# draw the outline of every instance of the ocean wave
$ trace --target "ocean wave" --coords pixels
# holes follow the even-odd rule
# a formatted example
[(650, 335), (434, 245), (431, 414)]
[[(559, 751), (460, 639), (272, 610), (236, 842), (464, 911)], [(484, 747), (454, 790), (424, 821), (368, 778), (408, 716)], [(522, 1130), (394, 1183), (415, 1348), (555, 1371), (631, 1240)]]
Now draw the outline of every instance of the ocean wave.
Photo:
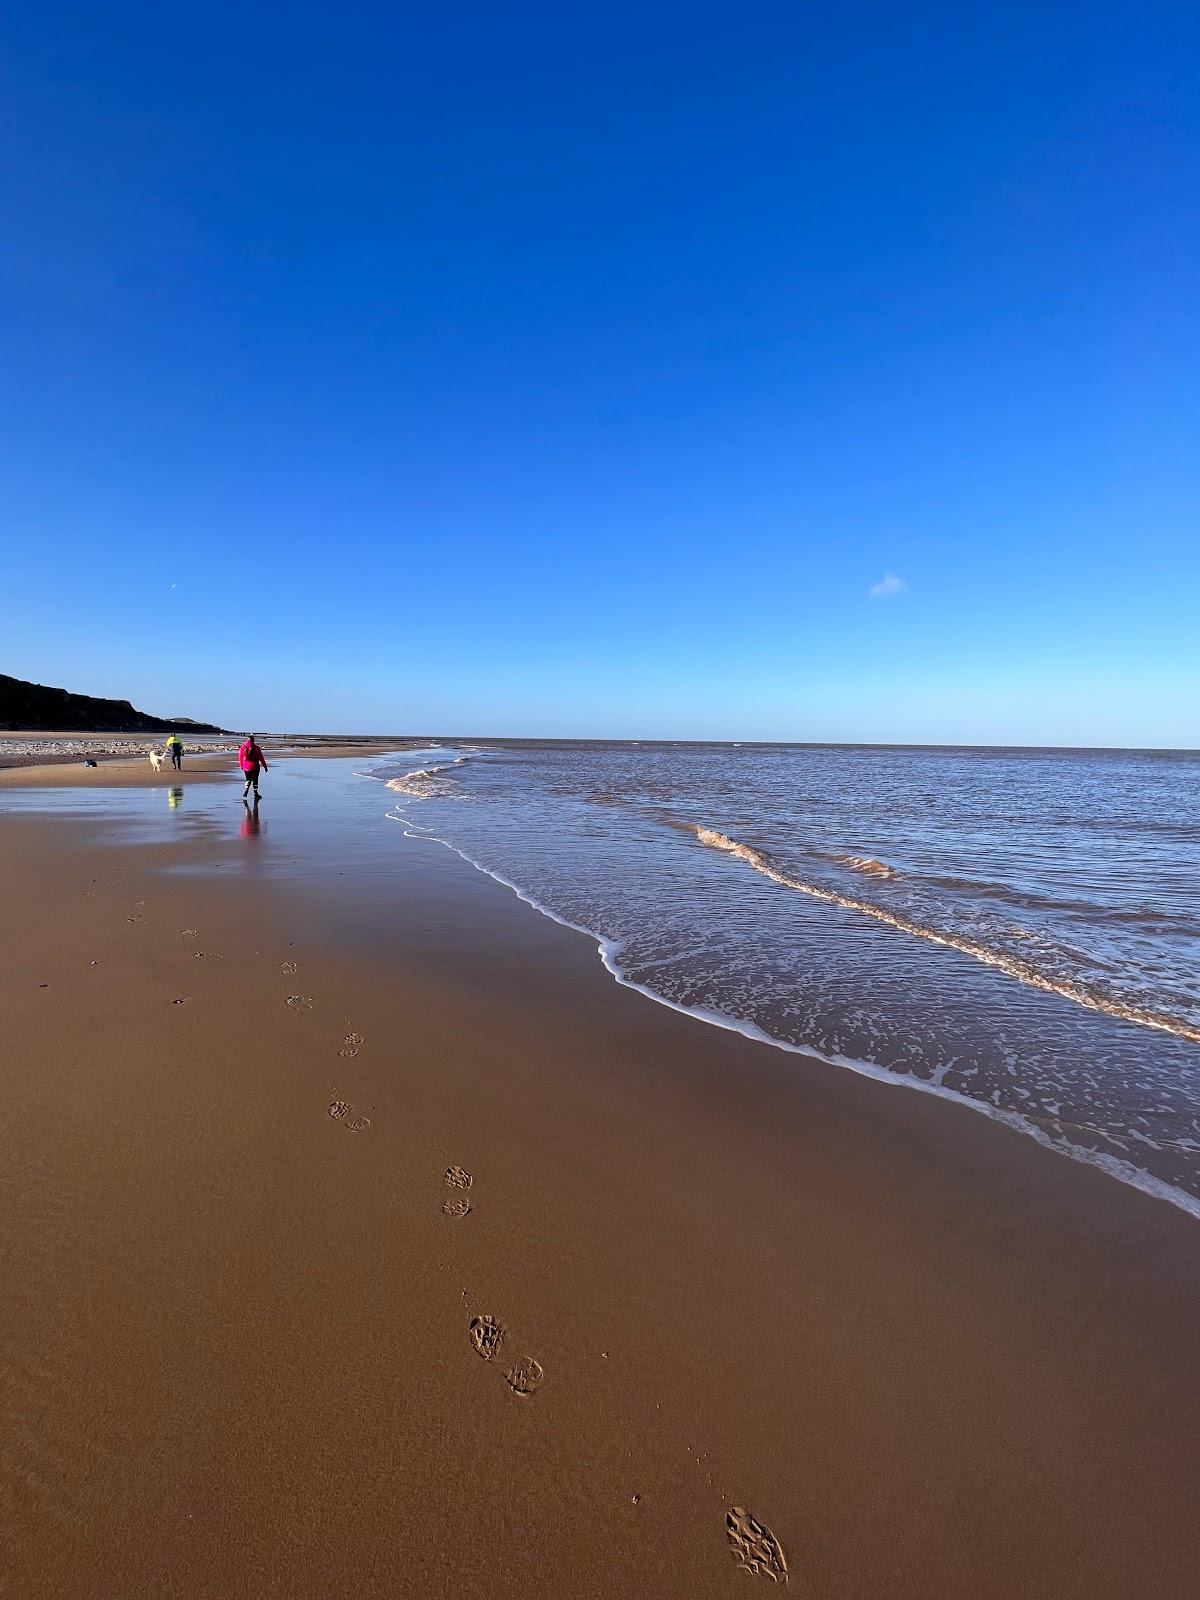
[(1200, 1027), (1169, 1014), (1123, 1002), (1076, 981), (1045, 972), (1030, 962), (969, 937), (940, 930), (894, 910), (797, 878), (762, 851), (702, 825), (694, 824), (692, 828), (700, 844), (731, 854), (779, 885), (867, 916), (909, 934), (954, 949), (998, 970), (1019, 982), (1059, 996), (1080, 1005), (1138, 1025), (1155, 1028), (1200, 1044)]
[(449, 762), (416, 769), (401, 776), (386, 780), (386, 786), (395, 792), (419, 799), (444, 798), (455, 793), (452, 780), (443, 776), (453, 768), (462, 765), (471, 759), (469, 755), (463, 755)]
[(1155, 908), (1145, 905), (1108, 905), (1099, 900), (1056, 895), (1033, 889), (1019, 888), (991, 880), (926, 872), (921, 872), (908, 878), (920, 887), (948, 889), (957, 895), (964, 893), (975, 899), (995, 900), (1019, 910), (1043, 913), (1064, 913), (1097, 924), (1143, 926), (1161, 934), (1187, 938), (1196, 936), (1196, 926), (1182, 918), (1171, 919)]

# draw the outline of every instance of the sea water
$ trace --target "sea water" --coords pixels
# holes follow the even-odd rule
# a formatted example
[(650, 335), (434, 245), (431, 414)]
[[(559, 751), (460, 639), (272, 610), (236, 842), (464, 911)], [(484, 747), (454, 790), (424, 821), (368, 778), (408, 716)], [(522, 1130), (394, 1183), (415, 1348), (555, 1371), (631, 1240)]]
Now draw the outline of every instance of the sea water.
[(898, 1083), (954, 1097), (1200, 1214), (1200, 753), (1180, 752), (518, 742), (450, 746), (375, 762), (368, 775), (389, 785), (389, 814), (409, 832), (442, 841), (546, 913), (591, 935), (616, 978), (711, 1022)]

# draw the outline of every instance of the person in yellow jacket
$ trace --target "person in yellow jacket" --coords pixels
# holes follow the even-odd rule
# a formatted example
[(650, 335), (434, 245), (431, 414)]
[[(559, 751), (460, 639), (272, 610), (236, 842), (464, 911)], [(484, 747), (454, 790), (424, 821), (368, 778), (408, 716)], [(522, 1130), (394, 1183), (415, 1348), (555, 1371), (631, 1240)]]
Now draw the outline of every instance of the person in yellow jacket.
[(181, 772), (181, 760), (183, 752), (183, 746), (177, 734), (172, 732), (168, 737), (165, 743), (165, 751), (170, 757), (173, 769)]

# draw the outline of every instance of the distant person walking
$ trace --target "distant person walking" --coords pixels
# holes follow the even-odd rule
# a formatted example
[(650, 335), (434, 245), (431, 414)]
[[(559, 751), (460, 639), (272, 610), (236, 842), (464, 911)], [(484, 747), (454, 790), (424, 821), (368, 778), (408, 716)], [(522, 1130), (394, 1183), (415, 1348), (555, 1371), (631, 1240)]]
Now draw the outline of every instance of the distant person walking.
[(167, 739), (165, 745), (165, 751), (170, 757), (173, 769), (181, 772), (181, 763), (183, 751), (183, 746), (177, 734), (172, 732)]
[(255, 739), (255, 735), (251, 733), (240, 748), (239, 755), (240, 766), (245, 776), (244, 800), (253, 787), (255, 803), (259, 802), (259, 772), (269, 770), (264, 754)]

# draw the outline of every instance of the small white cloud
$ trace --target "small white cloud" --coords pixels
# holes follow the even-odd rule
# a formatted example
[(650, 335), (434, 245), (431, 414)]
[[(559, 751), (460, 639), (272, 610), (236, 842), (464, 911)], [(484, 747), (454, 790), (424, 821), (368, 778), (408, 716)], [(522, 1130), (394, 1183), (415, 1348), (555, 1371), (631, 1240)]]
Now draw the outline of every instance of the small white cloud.
[(905, 582), (897, 576), (889, 573), (883, 579), (871, 586), (868, 594), (873, 597), (885, 597), (897, 594), (905, 588)]
[(177, 587), (177, 583), (171, 583), (169, 587), (171, 590), (175, 590)]

